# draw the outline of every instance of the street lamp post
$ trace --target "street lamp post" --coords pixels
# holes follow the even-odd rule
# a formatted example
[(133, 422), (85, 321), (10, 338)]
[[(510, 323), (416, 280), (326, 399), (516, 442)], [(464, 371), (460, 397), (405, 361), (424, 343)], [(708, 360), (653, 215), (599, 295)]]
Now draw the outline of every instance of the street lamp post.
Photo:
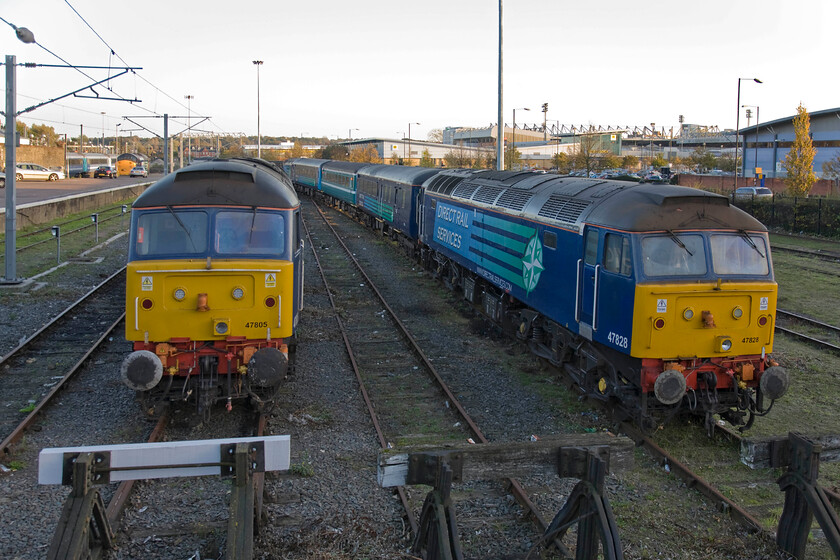
[(739, 126), (740, 110), (741, 106), (740, 101), (740, 93), (741, 81), (746, 80), (751, 80), (759, 84), (764, 83), (757, 78), (738, 78), (737, 98), (736, 109), (736, 136), (735, 159), (735, 167), (733, 193), (737, 188), (738, 166), (739, 143), (740, 131)]
[(190, 102), (195, 96), (187, 94), (183, 97), (188, 101), (188, 130), (187, 128), (188, 136), (188, 164), (191, 163), (192, 158), (191, 143), (191, 115)]
[(261, 60), (254, 60), (253, 63), (257, 68), (257, 120), (258, 142), (258, 152), (257, 154), (258, 158), (261, 158), (261, 143), (260, 120), (260, 80), (259, 73), (260, 67), (264, 62)]
[[(754, 146), (754, 170), (758, 168), (758, 163), (757, 159), (758, 153), (758, 128), (760, 120), (760, 107), (756, 105), (741, 105), (742, 108), (754, 108), (756, 111), (756, 126)], [(757, 172), (754, 171), (754, 178), (755, 186), (758, 186), (758, 179)], [(749, 120), (748, 122), (748, 128), (749, 126)]]
[[(408, 165), (411, 166), (411, 127), (412, 123), (410, 121), (408, 124)], [(416, 122), (412, 124), (419, 125), (422, 123)]]
[[(514, 108), (513, 111), (512, 135), (511, 160), (511, 169), (513, 165), (513, 159), (515, 152), (515, 131), (516, 123), (515, 116), (516, 108)], [(527, 111), (530, 111), (530, 109), (524, 107), (519, 109)]]
[(102, 150), (102, 153), (105, 153), (105, 145), (104, 147), (105, 142), (104, 138), (105, 134), (105, 127), (104, 123), (105, 117), (105, 112), (101, 112), (102, 118), (102, 142), (101, 146)]
[(652, 170), (653, 168), (653, 161), (654, 157), (653, 144), (653, 138), (655, 131), (655, 123), (652, 122), (651, 125), (650, 149), (650, 165)]
[(114, 151), (114, 155), (117, 156), (119, 151), (118, 133), (119, 127), (122, 123), (116, 123), (115, 126), (115, 136)]

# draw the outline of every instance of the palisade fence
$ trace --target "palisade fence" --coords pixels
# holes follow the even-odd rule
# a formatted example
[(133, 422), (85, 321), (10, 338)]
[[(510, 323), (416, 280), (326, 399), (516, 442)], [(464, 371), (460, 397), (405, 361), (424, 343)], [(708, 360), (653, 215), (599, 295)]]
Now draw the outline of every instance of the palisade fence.
[(731, 200), (732, 204), (748, 212), (770, 229), (781, 229), (786, 232), (840, 238), (840, 200), (833, 198), (807, 198), (775, 196), (771, 199)]

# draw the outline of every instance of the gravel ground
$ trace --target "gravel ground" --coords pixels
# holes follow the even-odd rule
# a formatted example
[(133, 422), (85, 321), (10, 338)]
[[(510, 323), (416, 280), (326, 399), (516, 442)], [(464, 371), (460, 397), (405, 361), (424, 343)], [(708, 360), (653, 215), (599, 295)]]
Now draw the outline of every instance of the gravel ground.
[[(375, 474), (377, 441), (363, 405), (314, 261), (307, 245), (305, 308), (301, 320), (297, 370), (269, 421), (269, 433), (292, 435), (292, 470), (266, 477), (265, 526), (255, 545), (255, 557), (291, 559), (407, 558), (407, 533), (399, 505), (391, 492), (377, 488)], [(558, 385), (541, 365), (507, 341), (494, 338), (461, 302), (414, 266), (391, 245), (359, 229), (347, 239), (358, 256), (375, 267), (379, 287), (396, 286), (385, 294), (449, 382), (461, 401), (492, 441), (522, 441), (529, 437), (606, 427), (598, 415), (570, 398), (560, 401), (545, 398), (545, 389)], [(117, 336), (108, 350), (91, 368), (93, 379), (70, 387), (42, 424), (50, 429), (32, 430), (13, 458), (21, 468), (0, 478), (0, 557), (16, 559), (43, 558), (68, 488), (36, 486), (37, 451), (45, 447), (143, 440), (150, 426), (139, 417), (136, 404), (113, 373), (130, 346)], [(608, 493), (618, 519), (625, 558), (729, 558), (760, 559), (783, 558), (767, 538), (742, 533), (713, 506), (657, 467), (639, 450), (635, 472), (607, 479)], [(163, 490), (142, 484), (122, 525), (130, 537), (121, 536), (109, 558), (201, 558), (223, 557), (224, 529), (215, 530), (227, 517), (225, 484), (212, 478), (174, 483)], [(99, 264), (71, 264), (40, 280), (48, 283), (38, 289), (0, 290), (0, 352), (5, 352), (125, 262), (124, 236), (95, 253), (105, 259)], [(496, 482), (475, 482), (468, 487), (476, 497), (455, 505), (467, 558), (524, 558), (537, 537), (527, 521), (514, 528), (496, 528), (492, 521), (504, 499)], [(573, 482), (533, 477), (521, 481), (549, 520), (563, 502)], [(199, 535), (159, 535), (160, 527), (202, 522), (208, 529)], [(214, 437), (219, 425), (185, 423), (181, 435), (193, 438)], [(411, 489), (414, 502), (422, 499), (424, 489)], [(195, 517), (184, 519), (185, 511), (192, 509)], [(197, 490), (205, 495), (200, 499), (190, 498)]]

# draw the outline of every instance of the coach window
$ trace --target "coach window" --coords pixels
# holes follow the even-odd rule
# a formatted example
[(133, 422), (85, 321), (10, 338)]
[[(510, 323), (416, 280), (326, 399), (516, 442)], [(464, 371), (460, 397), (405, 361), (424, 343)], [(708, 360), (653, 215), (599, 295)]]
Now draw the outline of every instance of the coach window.
[(557, 245), (557, 237), (556, 233), (547, 231), (544, 233), (543, 242), (544, 246), (551, 249), (556, 249)]

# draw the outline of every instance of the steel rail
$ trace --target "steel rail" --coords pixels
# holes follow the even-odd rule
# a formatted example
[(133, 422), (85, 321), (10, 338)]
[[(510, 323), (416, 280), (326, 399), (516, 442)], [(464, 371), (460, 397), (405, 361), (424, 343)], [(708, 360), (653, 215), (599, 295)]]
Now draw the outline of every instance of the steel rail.
[[(310, 248), (315, 259), (339, 328), (347, 353), (364, 401), (373, 424), (381, 449), (387, 448), (387, 441), (381, 428), (372, 402), (370, 398), (357, 363), (343, 322), (340, 317), (333, 295), (314, 245), (308, 225), (305, 219), (301, 221), (308, 239)], [(417, 534), (419, 526), (409, 503), (405, 487), (399, 486), (396, 490), (407, 516), (413, 534)]]
[(29, 337), (20, 343), (0, 359), (0, 367), (11, 358), (30, 344), (39, 336), (55, 324), (65, 316), (76, 309), (80, 305), (102, 288), (126, 270), (126, 265), (93, 288), (59, 314)]
[(679, 461), (645, 435), (636, 427), (626, 422), (620, 425), (621, 431), (641, 446), (658, 461), (669, 466), (670, 470), (684, 480), (688, 487), (696, 489), (704, 496), (716, 504), (721, 512), (727, 513), (737, 522), (748, 530), (755, 532), (761, 532), (773, 536), (763, 528), (758, 520), (730, 499), (726, 497), (713, 487), (701, 477), (693, 472), (689, 467)]
[[(369, 286), (374, 292), (426, 367), (449, 400), (452, 406), (456, 409), (472, 432), (479, 443), (488, 443), (489, 441), (457, 399), (404, 324), (397, 316), (375, 284), (366, 273), (350, 249), (346, 246), (330, 223), (317, 203), (313, 199), (313, 204), (348, 256)], [(528, 496), (521, 484), (515, 479), (506, 479), (512, 493), (521, 506), (527, 510), (528, 516), (543, 533), (549, 525)], [(361, 378), (351, 354), (351, 360), (358, 379), (361, 385)], [(412, 530), (416, 535), (416, 527), (410, 513), (409, 518), (412, 523)], [(407, 512), (410, 512), (406, 499), (403, 503)], [(342, 332), (345, 339), (345, 344), (349, 345), (345, 335), (342, 328)], [(380, 438), (384, 445), (384, 436), (380, 434)], [(319, 263), (319, 268), (323, 277), (323, 270)], [(332, 302), (332, 296), (328, 288), (328, 293)], [(372, 405), (368, 407), (373, 414)]]
[[(134, 480), (126, 480), (119, 484), (106, 509), (106, 514), (112, 527), (116, 526), (127, 504), (128, 499), (136, 481)], [(153, 443), (159, 440), (169, 420), (169, 410), (167, 406), (163, 411), (149, 437), (146, 443)]]
[(800, 314), (776, 308), (777, 315), (781, 315), (815, 326), (840, 334), (840, 327), (819, 321), (801, 314)]
[(123, 312), (120, 317), (109, 326), (106, 330), (51, 390), (2, 442), (0, 442), (0, 453), (8, 455), (10, 446), (19, 441), (25, 431), (35, 420), (40, 413), (55, 397), (74, 376), (80, 371), (82, 366), (87, 360), (99, 347), (113, 331), (125, 318), (125, 313)]

